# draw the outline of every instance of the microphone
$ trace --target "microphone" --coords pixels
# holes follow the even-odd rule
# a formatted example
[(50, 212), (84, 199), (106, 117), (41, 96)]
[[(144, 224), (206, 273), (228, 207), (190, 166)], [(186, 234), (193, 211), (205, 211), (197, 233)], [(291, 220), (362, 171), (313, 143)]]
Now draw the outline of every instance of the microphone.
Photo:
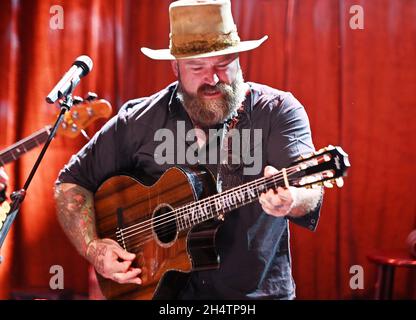
[(72, 93), (73, 89), (79, 84), (80, 78), (85, 76), (92, 70), (93, 64), (92, 59), (86, 55), (82, 55), (77, 58), (74, 62), (72, 66), (53, 89), (46, 98), (46, 101), (51, 104), (55, 103), (59, 99)]

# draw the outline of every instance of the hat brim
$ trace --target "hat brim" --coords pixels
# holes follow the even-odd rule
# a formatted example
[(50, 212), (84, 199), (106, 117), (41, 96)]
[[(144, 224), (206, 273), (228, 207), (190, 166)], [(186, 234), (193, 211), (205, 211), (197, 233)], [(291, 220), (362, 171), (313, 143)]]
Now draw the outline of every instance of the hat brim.
[(170, 49), (160, 49), (156, 50), (143, 47), (141, 48), (141, 52), (148, 57), (155, 60), (167, 60), (186, 59), (203, 58), (216, 56), (229, 54), (247, 51), (252, 50), (258, 47), (265, 41), (268, 39), (267, 35), (258, 40), (241, 41), (238, 45), (221, 50), (205, 53), (194, 55), (174, 56), (170, 53)]

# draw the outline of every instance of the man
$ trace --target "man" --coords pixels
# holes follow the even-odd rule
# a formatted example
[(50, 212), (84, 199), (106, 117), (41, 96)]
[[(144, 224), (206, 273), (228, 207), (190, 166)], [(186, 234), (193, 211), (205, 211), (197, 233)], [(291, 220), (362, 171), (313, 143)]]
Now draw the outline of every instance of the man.
[[(179, 81), (150, 97), (129, 101), (121, 109), (69, 163), (62, 171), (57, 181), (56, 198), (59, 219), (65, 231), (77, 249), (96, 269), (104, 277), (120, 283), (142, 284), (141, 269), (131, 265), (136, 255), (122, 249), (119, 244), (110, 239), (99, 239), (95, 232), (93, 194), (105, 179), (120, 172), (129, 172), (133, 174), (139, 170), (156, 178), (175, 163), (161, 164), (158, 160), (160, 142), (156, 141), (158, 130), (163, 128), (171, 130), (179, 141), (187, 139), (178, 135), (178, 123), (183, 123), (188, 131), (194, 128), (200, 129), (196, 139), (200, 147), (207, 145), (219, 145), (219, 149), (224, 148), (224, 141), (212, 140), (207, 131), (214, 128), (228, 130), (233, 126), (242, 130), (260, 129), (262, 133), (259, 145), (253, 146), (250, 139), (250, 150), (256, 150), (255, 158), (260, 161), (266, 177), (277, 173), (277, 168), (287, 167), (300, 156), (314, 151), (307, 116), (301, 104), (290, 94), (260, 84), (244, 82), (237, 53), (257, 48), (267, 37), (254, 41), (240, 41), (231, 14), (230, 1), (177, 1), (170, 5), (171, 35), (171, 50), (152, 50), (142, 47), (142, 52), (151, 58), (171, 60), (173, 71)], [(228, 216), (218, 233), (216, 241), (221, 261), (220, 269), (193, 272), (186, 288), (179, 294), (178, 299), (294, 299), (295, 288), (291, 273), (288, 219), (312, 230), (316, 228), (323, 191), (280, 187), (262, 194), (258, 203), (240, 208)], [(218, 191), (225, 190), (246, 181), (250, 181), (262, 176), (262, 171), (245, 175), (241, 166), (218, 162), (208, 166), (219, 179)]]

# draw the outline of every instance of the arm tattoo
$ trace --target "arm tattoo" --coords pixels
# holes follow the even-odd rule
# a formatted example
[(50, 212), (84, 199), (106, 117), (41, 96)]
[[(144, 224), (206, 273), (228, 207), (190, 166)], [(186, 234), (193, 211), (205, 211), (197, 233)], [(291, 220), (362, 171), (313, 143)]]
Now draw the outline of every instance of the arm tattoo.
[(60, 184), (58, 184), (55, 189), (55, 197), (57, 208), (57, 213), (58, 219), (64, 231), (80, 254), (86, 257), (88, 246), (91, 241), (97, 239), (95, 224), (93, 200), (92, 193), (84, 188), (77, 185), (71, 185), (67, 188), (65, 188)]
[(104, 258), (108, 247), (104, 246), (99, 247), (95, 244), (97, 243), (93, 243), (89, 246), (87, 254), (87, 259), (93, 264), (95, 268), (99, 273), (103, 273), (104, 271)]

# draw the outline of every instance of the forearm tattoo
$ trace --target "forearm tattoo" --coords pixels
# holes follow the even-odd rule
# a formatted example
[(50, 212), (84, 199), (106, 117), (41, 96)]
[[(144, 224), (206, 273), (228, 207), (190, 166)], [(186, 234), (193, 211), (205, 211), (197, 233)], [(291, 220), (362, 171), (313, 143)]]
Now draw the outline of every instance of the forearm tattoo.
[(107, 247), (103, 245), (99, 246), (95, 243), (93, 243), (89, 246), (87, 254), (87, 258), (94, 266), (96, 270), (101, 274), (104, 270), (104, 259), (107, 249)]
[(80, 254), (86, 257), (87, 253), (88, 245), (91, 241), (97, 239), (94, 214), (93, 199), (92, 193), (84, 188), (76, 185), (71, 186), (67, 189), (64, 189), (62, 185), (58, 184), (55, 189), (55, 197), (57, 208), (57, 213), (58, 219), (64, 231)]

